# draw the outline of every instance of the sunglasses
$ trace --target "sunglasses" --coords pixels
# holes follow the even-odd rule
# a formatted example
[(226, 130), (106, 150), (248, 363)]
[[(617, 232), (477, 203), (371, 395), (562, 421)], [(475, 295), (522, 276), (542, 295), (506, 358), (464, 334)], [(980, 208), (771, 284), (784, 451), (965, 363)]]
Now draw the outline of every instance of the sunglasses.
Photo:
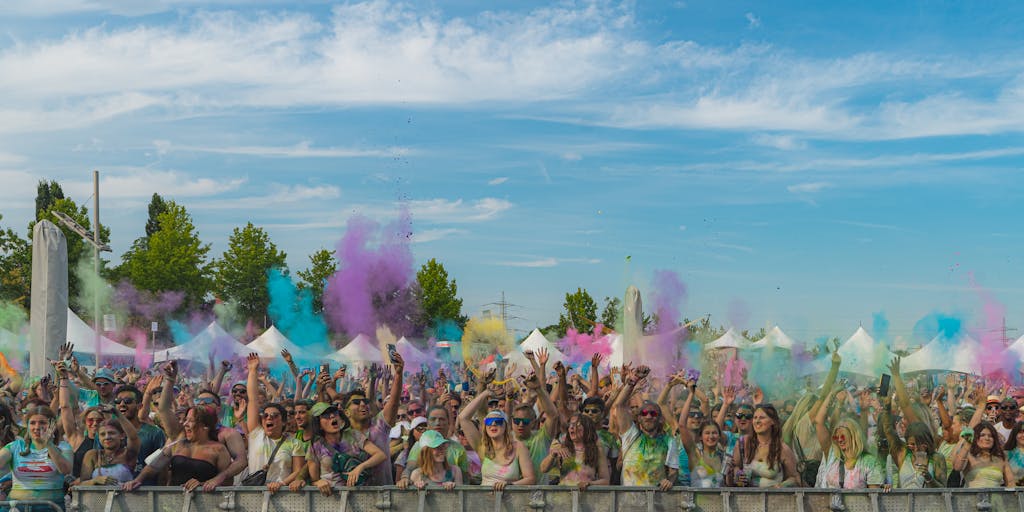
[(505, 426), (505, 420), (501, 418), (486, 418), (484, 422), (485, 426)]
[(495, 406), (499, 405), (500, 401), (495, 399), (493, 400), (489, 400), (488, 402), (488, 406)]
[(845, 434), (836, 434), (832, 436), (833, 441), (841, 442), (845, 442), (846, 438)]
[(407, 420), (409, 417), (409, 415), (407, 414), (398, 414), (397, 417), (398, 419)]
[(1001, 409), (1004, 411), (1008, 411), (1015, 410), (1019, 407), (1015, 405), (1003, 405), (1005, 406), (1001, 406)]
[(585, 414), (599, 414), (604, 413), (602, 409), (598, 407), (586, 407), (582, 409)]
[(265, 413), (261, 415), (261, 416), (266, 419), (279, 419), (282, 417), (280, 413), (275, 413), (271, 414), (269, 413)]
[(238, 388), (236, 389), (232, 389), (231, 392), (232, 395), (245, 395), (246, 393), (246, 389), (242, 388)]
[(996, 410), (1000, 409), (1000, 406), (995, 404), (991, 404), (986, 406), (986, 410)]
[(136, 403), (134, 398), (118, 398), (113, 400), (114, 405), (127, 404), (132, 404)]
[(750, 420), (753, 418), (753, 414), (747, 414), (737, 413), (735, 416), (737, 420)]
[(215, 399), (208, 397), (202, 398), (197, 398), (193, 400), (194, 405), (212, 405), (216, 403)]
[(417, 431), (420, 432), (424, 432), (427, 430), (427, 426), (422, 424), (415, 427), (416, 432)]
[(531, 419), (527, 418), (513, 418), (512, 422), (516, 425), (521, 425), (519, 426), (528, 425), (533, 421)]
[(654, 410), (643, 410), (638, 413), (642, 417), (649, 417), (656, 418), (659, 416), (659, 412)]
[(438, 417), (434, 417), (432, 418), (428, 418), (428, 423), (432, 425), (436, 425), (441, 423), (444, 418)]
[(693, 418), (697, 419), (702, 418), (704, 417), (703, 413), (699, 412), (690, 412), (688, 415), (689, 418)]
[(423, 412), (423, 409), (419, 408), (414, 408), (416, 409), (409, 409), (407, 414), (411, 417), (419, 414)]
[(356, 398), (358, 399), (353, 399), (349, 401), (349, 405), (357, 405), (357, 406), (369, 404), (370, 400), (366, 398)]
[(340, 413), (336, 411), (329, 411), (331, 412), (326, 412), (322, 413), (319, 417), (321, 419), (331, 419), (340, 417)]

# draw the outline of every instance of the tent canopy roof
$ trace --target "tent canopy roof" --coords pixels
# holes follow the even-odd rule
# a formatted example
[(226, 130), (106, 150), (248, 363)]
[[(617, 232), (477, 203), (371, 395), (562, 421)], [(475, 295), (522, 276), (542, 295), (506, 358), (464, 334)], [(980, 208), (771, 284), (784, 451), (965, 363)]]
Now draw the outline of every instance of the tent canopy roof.
[(738, 349), (746, 348), (750, 346), (751, 342), (736, 332), (734, 328), (730, 327), (721, 337), (707, 344), (704, 348), (708, 350), (731, 348)]
[(331, 359), (340, 362), (354, 364), (383, 363), (384, 361), (380, 348), (374, 344), (368, 336), (364, 334), (359, 334), (354, 338), (344, 347), (335, 352), (328, 357)]
[(547, 350), (549, 357), (549, 361), (548, 368), (550, 369), (555, 362), (563, 362), (567, 359), (565, 355), (541, 333), (539, 329), (535, 328), (530, 334), (519, 346), (519, 351), (531, 350), (535, 352), (542, 348)]
[(201, 331), (190, 341), (167, 349), (155, 352), (154, 361), (181, 360), (206, 361), (212, 353), (216, 359), (226, 360), (244, 358), (252, 351), (247, 346), (242, 344), (226, 331), (215, 321)]
[(981, 375), (982, 371), (977, 355), (981, 348), (978, 342), (965, 333), (950, 339), (946, 338), (940, 334), (914, 353), (901, 360), (901, 371), (908, 372), (937, 370), (946, 371), (953, 371), (970, 374)]
[[(75, 352), (91, 354), (97, 354), (96, 337), (96, 332), (72, 311), (68, 308), (67, 315), (67, 341), (73, 344)], [(99, 342), (100, 346), (101, 356), (135, 356), (137, 350), (121, 344), (101, 335)]]
[(263, 358), (274, 358), (280, 355), (281, 350), (288, 350), (293, 356), (297, 358), (305, 355), (308, 350), (298, 346), (285, 336), (282, 332), (272, 325), (262, 334), (246, 345), (247, 349), (258, 354)]
[(777, 348), (791, 350), (795, 344), (794, 340), (787, 335), (776, 325), (767, 333), (765, 337), (751, 344), (749, 348), (754, 349)]

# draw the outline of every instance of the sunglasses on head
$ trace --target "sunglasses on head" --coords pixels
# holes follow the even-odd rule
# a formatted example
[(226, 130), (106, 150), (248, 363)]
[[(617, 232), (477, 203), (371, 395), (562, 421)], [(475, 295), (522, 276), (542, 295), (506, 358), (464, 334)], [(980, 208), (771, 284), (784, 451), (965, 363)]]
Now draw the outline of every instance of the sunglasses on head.
[(512, 422), (516, 425), (528, 425), (533, 421), (529, 418), (513, 418)]
[(506, 421), (502, 418), (486, 418), (484, 422), (485, 426), (504, 426)]
[(649, 417), (656, 418), (659, 416), (659, 412), (655, 410), (641, 410), (638, 414), (642, 417)]
[(136, 399), (132, 398), (117, 398), (113, 400), (114, 405), (127, 404), (134, 404)]
[(736, 417), (737, 420), (750, 420), (754, 417), (752, 413), (736, 413), (735, 417)]

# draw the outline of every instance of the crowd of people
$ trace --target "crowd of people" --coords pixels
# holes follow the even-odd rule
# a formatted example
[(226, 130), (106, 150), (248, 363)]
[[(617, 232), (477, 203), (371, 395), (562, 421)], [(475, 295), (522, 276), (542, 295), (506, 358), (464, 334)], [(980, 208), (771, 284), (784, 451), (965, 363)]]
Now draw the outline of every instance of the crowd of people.
[[(394, 485), (401, 489), (451, 489), (457, 485), (482, 485), (499, 491), (513, 485), (559, 485), (582, 489), (604, 485), (645, 486), (660, 489), (738, 487), (776, 488), (811, 487), (835, 489), (1018, 486), (1024, 478), (1024, 389), (951, 373), (934, 380), (903, 379), (898, 358), (892, 361), (878, 385), (855, 387), (839, 377), (843, 362), (835, 352), (825, 379), (781, 396), (767, 396), (755, 381), (726, 387), (714, 372), (685, 371), (657, 378), (642, 364), (608, 368), (595, 354), (585, 377), (557, 361), (550, 366), (547, 352), (525, 353), (531, 367), (517, 377), (505, 377), (511, 368), (471, 369), (455, 364), (408, 369), (396, 350), (389, 353), (390, 364), (351, 371), (326, 364), (300, 370), (287, 350), (281, 353), (289, 371), (271, 377), (268, 361), (250, 353), (241, 372), (229, 362), (211, 363), (205, 376), (187, 378), (174, 361), (147, 369), (100, 367), (92, 373), (77, 363), (70, 345), (64, 346), (50, 376), (32, 381), (4, 368), (0, 406), (0, 493), (13, 500), (43, 499), (62, 505), (69, 486), (118, 486), (128, 493), (144, 485), (179, 486), (186, 491), (211, 491), (224, 486), (265, 486), (270, 492), (289, 492), (311, 485), (327, 496), (342, 487)], [(228, 375), (245, 376), (232, 383)]]

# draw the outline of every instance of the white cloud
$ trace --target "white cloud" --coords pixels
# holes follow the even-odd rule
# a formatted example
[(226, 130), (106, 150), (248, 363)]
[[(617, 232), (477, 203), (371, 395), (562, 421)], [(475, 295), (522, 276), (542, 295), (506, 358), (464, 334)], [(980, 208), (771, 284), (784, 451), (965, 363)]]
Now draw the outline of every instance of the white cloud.
[(318, 158), (388, 157), (407, 156), (413, 153), (409, 148), (397, 147), (381, 149), (340, 148), (336, 147), (319, 148), (312, 147), (310, 142), (304, 141), (292, 146), (238, 146), (216, 147), (177, 145), (173, 145), (166, 141), (154, 141), (158, 151), (162, 154), (172, 151), (185, 151), (265, 157)]
[(504, 199), (492, 198), (483, 198), (468, 203), (461, 199), (455, 200), (438, 199), (409, 201), (409, 207), (414, 219), (438, 223), (442, 222), (455, 223), (478, 222), (491, 220), (513, 207), (512, 203)]
[(704, 243), (705, 246), (716, 248), (727, 249), (750, 253), (756, 252), (752, 247), (736, 244), (727, 243), (714, 241), (709, 241)]
[(412, 238), (412, 243), (426, 243), (440, 240), (452, 237), (458, 235), (467, 234), (466, 230), (451, 228), (444, 228), (440, 229), (429, 229), (413, 233)]
[(806, 143), (791, 135), (763, 134), (755, 134), (751, 140), (756, 144), (782, 150), (789, 150), (802, 149), (806, 148)]
[[(149, 198), (155, 191), (168, 198), (191, 197), (195, 198), (213, 196), (235, 190), (247, 182), (247, 178), (243, 177), (223, 179), (216, 179), (196, 177), (177, 171), (164, 171), (141, 168), (100, 171), (100, 190), (102, 198), (124, 199), (139, 198)], [(71, 197), (89, 197), (93, 190), (92, 180), (62, 180), (65, 189)]]
[(804, 183), (791, 185), (787, 187), (787, 190), (792, 193), (799, 194), (814, 194), (832, 186), (832, 184), (825, 182), (812, 182), (810, 183)]
[(300, 184), (294, 185), (270, 184), (266, 194), (233, 198), (220, 198), (192, 203), (196, 209), (209, 210), (243, 210), (258, 209), (278, 205), (290, 204), (295, 205), (311, 202), (332, 200), (340, 197), (341, 192), (338, 187), (331, 185), (325, 185), (309, 186)]
[(17, 154), (0, 151), (0, 166), (8, 165), (19, 164), (25, 161), (25, 157)]
[(510, 179), (507, 177), (498, 177), (492, 179), (488, 181), (488, 185), (493, 186), (500, 185), (505, 183)]
[(563, 259), (548, 257), (534, 260), (518, 261), (510, 261), (498, 262), (497, 264), (501, 266), (535, 268), (548, 268), (557, 266), (566, 263), (597, 264), (601, 263), (601, 259), (585, 258), (575, 258)]
[(757, 28), (761, 26), (761, 21), (753, 12), (748, 12), (744, 15), (748, 22), (748, 28), (752, 29)]

